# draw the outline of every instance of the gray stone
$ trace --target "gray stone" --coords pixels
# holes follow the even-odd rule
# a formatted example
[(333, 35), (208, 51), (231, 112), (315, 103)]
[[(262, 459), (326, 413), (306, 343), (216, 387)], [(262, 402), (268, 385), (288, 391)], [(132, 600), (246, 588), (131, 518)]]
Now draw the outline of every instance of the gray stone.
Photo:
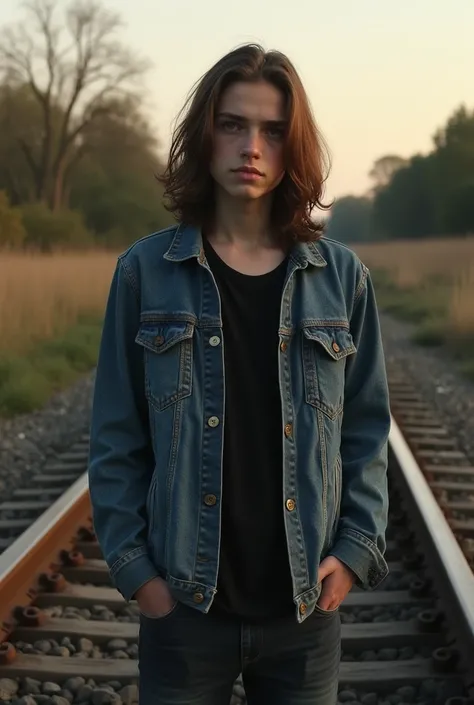
[(43, 683), (42, 688), (43, 694), (50, 696), (57, 694), (61, 691), (61, 686), (54, 682), (51, 682), (47, 681)]
[(51, 650), (51, 654), (52, 656), (65, 657), (70, 657), (71, 653), (68, 647), (64, 646), (56, 646)]
[(116, 659), (120, 659), (124, 660), (124, 659), (128, 660), (130, 657), (128, 653), (122, 650), (116, 650), (111, 653), (111, 657)]
[(92, 695), (94, 688), (87, 684), (80, 687), (76, 693), (76, 702), (79, 703), (88, 702)]
[(378, 697), (377, 693), (372, 692), (366, 694), (362, 696), (361, 701), (362, 705), (377, 705), (378, 701)]
[(110, 681), (106, 684), (115, 691), (120, 691), (122, 687), (122, 683), (119, 681)]
[(406, 685), (401, 687), (397, 689), (397, 692), (402, 698), (405, 703), (411, 703), (415, 700), (416, 694), (416, 688), (410, 685)]
[(25, 695), (35, 695), (41, 693), (41, 681), (27, 677), (23, 679), (22, 688), (22, 693)]
[(124, 687), (118, 692), (124, 705), (134, 705), (138, 704), (138, 697), (139, 693), (138, 686), (134, 684), (132, 684)]
[(121, 700), (120, 695), (114, 692), (109, 690), (105, 688), (98, 688), (93, 691), (91, 700), (93, 705), (121, 705)]
[(387, 698), (391, 705), (400, 705), (402, 702), (402, 698), (399, 694), (395, 693), (394, 694), (390, 694)]
[(74, 700), (74, 694), (66, 688), (62, 688), (60, 695), (64, 698), (71, 704)]
[(137, 643), (135, 643), (130, 645), (127, 649), (127, 654), (128, 654), (130, 658), (134, 659), (138, 658), (138, 653), (139, 649)]
[(94, 646), (93, 642), (89, 639), (85, 638), (80, 638), (78, 641), (78, 650), (86, 654), (90, 654), (93, 650)]
[(398, 657), (398, 650), (394, 648), (383, 648), (378, 652), (378, 656), (379, 660), (383, 661), (387, 661), (396, 660)]
[(123, 650), (127, 649), (128, 645), (129, 645), (127, 641), (123, 639), (116, 638), (111, 640), (107, 643), (107, 650), (110, 651)]
[(67, 679), (64, 684), (64, 688), (70, 691), (75, 694), (81, 687), (85, 685), (85, 679), (79, 676)]
[(33, 646), (37, 650), (42, 653), (47, 654), (51, 652), (52, 648), (50, 641), (46, 640), (40, 640), (36, 642), (35, 642)]
[(53, 705), (70, 705), (70, 701), (64, 697), (59, 695), (52, 695), (51, 700)]
[(242, 699), (246, 698), (244, 687), (239, 683), (235, 683), (233, 687), (233, 693)]
[(25, 695), (15, 701), (16, 705), (37, 705), (37, 701), (35, 699), (32, 695)]
[(354, 701), (357, 699), (357, 695), (354, 691), (350, 690), (344, 690), (338, 693), (338, 700), (343, 703), (345, 702), (349, 702)]
[(15, 680), (7, 678), (0, 678), (0, 700), (6, 701), (12, 699), (17, 693), (19, 689), (19, 684)]

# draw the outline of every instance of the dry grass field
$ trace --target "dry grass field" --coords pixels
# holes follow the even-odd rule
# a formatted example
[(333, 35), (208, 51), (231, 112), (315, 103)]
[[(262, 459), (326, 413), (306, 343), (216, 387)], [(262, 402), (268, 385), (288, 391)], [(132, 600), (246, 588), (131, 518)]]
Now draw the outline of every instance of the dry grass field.
[(352, 247), (373, 272), (379, 304), (381, 308), (417, 324), (415, 338), (420, 343), (444, 346), (459, 359), (464, 370), (474, 376), (474, 237), (437, 239), (421, 241), (402, 241), (359, 245)]
[(42, 255), (0, 252), (0, 415), (9, 415), (29, 411), (43, 404), (52, 392), (74, 381), (76, 377), (94, 366), (100, 337), (102, 317), (117, 257), (112, 252), (96, 251)]
[(93, 251), (85, 253), (43, 254), (0, 253), (0, 351), (20, 353), (30, 349), (33, 344), (60, 334), (76, 324), (81, 316), (102, 315), (116, 260), (110, 252)]

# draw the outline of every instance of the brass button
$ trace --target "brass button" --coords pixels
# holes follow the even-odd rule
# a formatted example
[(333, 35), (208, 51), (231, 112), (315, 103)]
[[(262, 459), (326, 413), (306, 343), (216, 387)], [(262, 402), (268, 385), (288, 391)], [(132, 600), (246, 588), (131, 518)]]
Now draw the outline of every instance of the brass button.
[(291, 499), (287, 499), (286, 504), (288, 511), (292, 511), (296, 508), (296, 504), (295, 500), (290, 498)]
[(163, 344), (165, 339), (164, 340), (164, 336), (158, 335), (159, 336), (155, 336), (154, 340), (155, 344), (159, 346)]
[(335, 342), (333, 342), (332, 345), (333, 350), (337, 353), (340, 351), (340, 346)]
[(220, 422), (218, 417), (214, 416), (211, 416), (208, 420), (208, 422), (207, 422), (210, 427), (214, 428), (218, 426)]
[(282, 341), (280, 345), (280, 348), (281, 352), (286, 352), (288, 346), (287, 342), (283, 341)]
[(203, 602), (204, 600), (204, 595), (200, 592), (196, 592), (193, 597), (194, 602), (198, 603), (198, 604)]
[(212, 336), (209, 340), (209, 344), (214, 347), (218, 346), (220, 343), (221, 342), (219, 337), (217, 336)]
[(209, 506), (214, 506), (217, 502), (217, 498), (215, 495), (211, 494), (207, 494), (206, 496), (205, 494), (204, 500), (205, 504)]
[(286, 424), (284, 430), (285, 436), (288, 438), (292, 436), (293, 427), (292, 424)]
[(300, 607), (299, 605), (299, 610), (300, 614), (304, 615), (305, 614), (307, 610), (307, 606), (305, 603), (301, 603)]

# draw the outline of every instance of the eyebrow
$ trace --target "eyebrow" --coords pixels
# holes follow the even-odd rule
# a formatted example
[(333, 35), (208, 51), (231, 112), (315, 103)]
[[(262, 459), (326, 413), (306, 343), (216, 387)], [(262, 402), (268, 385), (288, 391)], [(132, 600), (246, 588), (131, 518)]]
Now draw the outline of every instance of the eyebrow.
[[(248, 122), (248, 119), (243, 116), (234, 113), (228, 112), (220, 112), (218, 115), (219, 119), (223, 117), (235, 120), (239, 122), (246, 123)], [(265, 120), (263, 121), (265, 125), (275, 127), (283, 127), (287, 125), (287, 121), (283, 119), (281, 120)]]

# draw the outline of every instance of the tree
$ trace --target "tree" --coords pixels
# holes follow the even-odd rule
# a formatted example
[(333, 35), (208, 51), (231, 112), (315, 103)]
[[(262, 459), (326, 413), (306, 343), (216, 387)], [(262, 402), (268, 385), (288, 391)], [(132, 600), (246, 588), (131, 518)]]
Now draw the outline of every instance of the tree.
[(390, 182), (396, 172), (407, 165), (407, 160), (396, 155), (387, 155), (380, 158), (375, 161), (372, 168), (369, 173), (369, 177), (374, 181), (373, 194), (374, 195), (381, 189), (386, 187)]
[(18, 86), (28, 86), (41, 114), (41, 132), (38, 143), (20, 135), (17, 140), (34, 178), (36, 199), (48, 204), (53, 211), (62, 207), (65, 175), (68, 169), (72, 170), (83, 154), (83, 132), (105, 113), (113, 98), (135, 94), (140, 79), (146, 70), (147, 64), (133, 55), (115, 37), (121, 23), (117, 15), (105, 9), (95, 0), (79, 0), (67, 8), (63, 24), (57, 19), (57, 0), (31, 0), (25, 4), (26, 18), (19, 26), (5, 28), (0, 39), (0, 70), (7, 83)]
[(26, 237), (26, 232), (22, 220), (21, 214), (17, 208), (11, 207), (6, 194), (0, 190), (0, 248), (19, 248), (23, 243)]
[(157, 182), (154, 175), (163, 170), (157, 155), (157, 141), (140, 112), (138, 104), (128, 98), (115, 103), (109, 110), (86, 129), (83, 136), (85, 155), (69, 182), (71, 206), (83, 212), (87, 226), (97, 234), (97, 240), (104, 243), (128, 244), (135, 238), (172, 223), (172, 217), (163, 207), (163, 189)]
[(427, 237), (436, 234), (436, 195), (432, 186), (434, 161), (432, 156), (425, 157), (420, 154), (411, 159), (408, 165), (395, 173), (387, 186), (377, 192), (373, 204), (373, 212), (374, 228), (382, 237), (399, 238), (406, 238)]
[(371, 202), (368, 198), (362, 197), (347, 196), (336, 200), (335, 204), (331, 210), (331, 215), (326, 230), (327, 237), (348, 243), (368, 241), (371, 237)]

